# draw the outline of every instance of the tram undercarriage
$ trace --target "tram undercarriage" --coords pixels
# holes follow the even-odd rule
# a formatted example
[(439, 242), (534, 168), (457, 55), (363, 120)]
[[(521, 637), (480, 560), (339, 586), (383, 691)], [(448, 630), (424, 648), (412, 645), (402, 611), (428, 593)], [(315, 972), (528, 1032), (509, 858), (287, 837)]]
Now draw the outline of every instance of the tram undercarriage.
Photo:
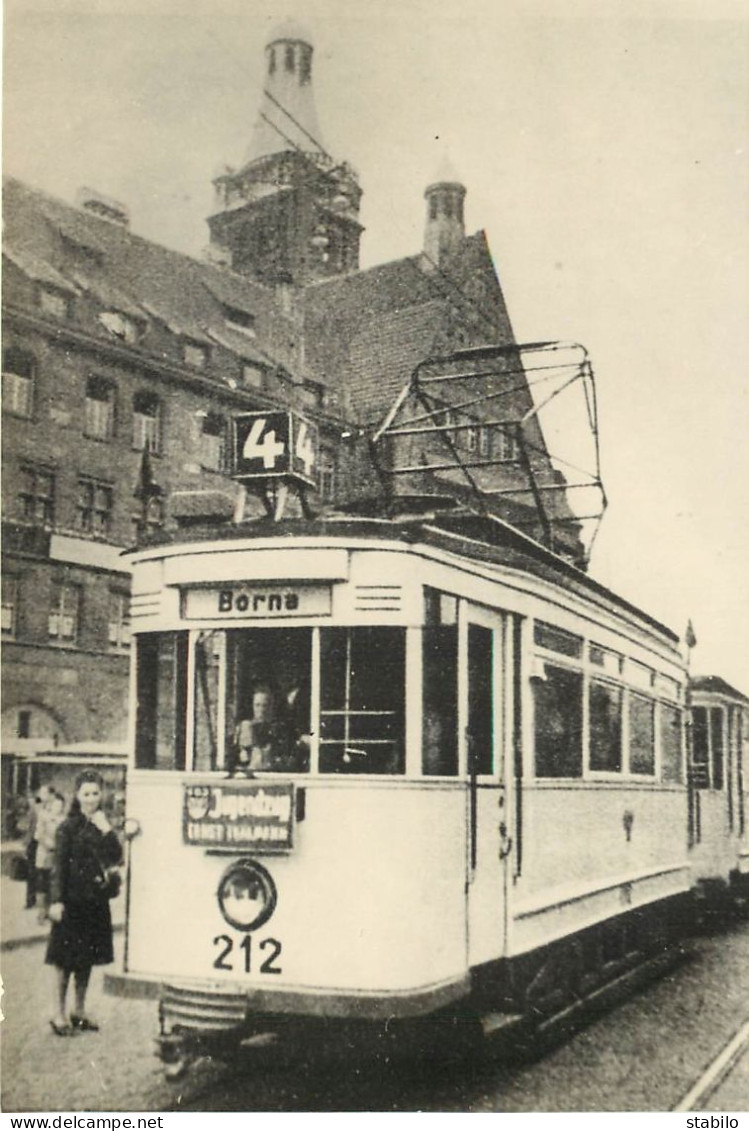
[(386, 1001), (341, 1004), (337, 1011), (312, 999), (288, 1011), (253, 1008), (253, 995), (178, 985), (162, 986), (159, 1004), (160, 1031), (156, 1046), (168, 1080), (179, 1080), (200, 1057), (232, 1062), (240, 1054), (282, 1045), (305, 1049), (327, 1043), (353, 1054), (357, 1048), (387, 1048), (388, 1055), (423, 1055), (428, 1058), (492, 1055), (514, 1060), (532, 1058), (592, 1019), (599, 1011), (611, 1008), (688, 956), (683, 944), (692, 915), (690, 896), (681, 895), (655, 905), (637, 908), (527, 954), (486, 964), (471, 971), (467, 992), (446, 1005), (426, 1011), (392, 1010)]

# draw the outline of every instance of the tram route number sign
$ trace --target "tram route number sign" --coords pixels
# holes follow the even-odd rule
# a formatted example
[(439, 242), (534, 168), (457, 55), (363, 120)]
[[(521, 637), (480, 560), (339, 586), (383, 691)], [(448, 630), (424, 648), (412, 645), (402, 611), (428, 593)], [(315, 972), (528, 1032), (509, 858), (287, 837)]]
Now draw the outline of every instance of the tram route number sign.
[(235, 852), (251, 850), (255, 854), (269, 854), (289, 851), (293, 846), (294, 787), (292, 783), (232, 783), (227, 781), (214, 784), (186, 784), (184, 789), (183, 834), (185, 843), (220, 850)]
[(314, 487), (319, 485), (319, 435), (315, 426), (295, 413), (288, 411), (271, 411), (239, 414), (233, 418), (233, 454), (232, 473), (235, 478), (247, 482), (272, 478), (292, 478)]

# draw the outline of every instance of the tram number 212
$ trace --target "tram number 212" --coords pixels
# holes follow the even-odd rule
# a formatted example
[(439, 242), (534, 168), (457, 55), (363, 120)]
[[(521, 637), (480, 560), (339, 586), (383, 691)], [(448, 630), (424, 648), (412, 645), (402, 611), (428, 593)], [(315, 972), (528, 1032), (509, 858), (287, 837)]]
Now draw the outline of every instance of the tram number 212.
[[(256, 972), (263, 974), (281, 974), (282, 970), (278, 962), (282, 949), (281, 943), (273, 938), (265, 938), (255, 946), (252, 935), (248, 934), (244, 936), (235, 951), (235, 941), (229, 934), (220, 934), (213, 939), (213, 945), (217, 953), (213, 963), (215, 969), (230, 971), (238, 970), (248, 974)], [(260, 954), (256, 955), (256, 949)]]
[(291, 476), (317, 487), (319, 441), (317, 428), (294, 412), (280, 412), (246, 413), (234, 417), (233, 474), (244, 480), (265, 479), (270, 477)]

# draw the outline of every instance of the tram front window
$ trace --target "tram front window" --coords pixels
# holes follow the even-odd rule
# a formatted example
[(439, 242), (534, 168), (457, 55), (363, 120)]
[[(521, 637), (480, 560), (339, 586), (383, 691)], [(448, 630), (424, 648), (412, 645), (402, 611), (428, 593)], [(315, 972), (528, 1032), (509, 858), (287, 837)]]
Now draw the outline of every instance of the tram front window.
[(405, 658), (405, 634), (403, 629), (386, 627), (354, 627), (321, 629), (321, 708), (320, 771), (326, 773), (364, 773), (399, 774), (404, 772)]
[(311, 700), (312, 630), (304, 628), (236, 631), (228, 633), (227, 672), (229, 768), (235, 771), (267, 770), (303, 772), (309, 770), (311, 739)]
[(237, 775), (258, 771), (344, 773), (404, 773), (405, 631), (396, 627), (313, 628), (287, 628), (208, 630), (195, 633), (193, 659), (192, 768), (198, 771), (224, 770)]

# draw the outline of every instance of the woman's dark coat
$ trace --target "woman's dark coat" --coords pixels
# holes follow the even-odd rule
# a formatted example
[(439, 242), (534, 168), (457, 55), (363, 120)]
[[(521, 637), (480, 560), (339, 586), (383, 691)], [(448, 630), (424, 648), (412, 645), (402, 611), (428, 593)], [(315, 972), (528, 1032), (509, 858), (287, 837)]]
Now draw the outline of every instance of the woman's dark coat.
[(112, 929), (109, 900), (103, 889), (105, 869), (120, 863), (122, 854), (118, 838), (113, 831), (104, 834), (80, 812), (69, 816), (57, 830), (55, 856), (51, 879), (50, 902), (64, 904), (64, 914), (61, 922), (53, 923), (45, 961), (62, 969), (78, 970), (113, 962)]

